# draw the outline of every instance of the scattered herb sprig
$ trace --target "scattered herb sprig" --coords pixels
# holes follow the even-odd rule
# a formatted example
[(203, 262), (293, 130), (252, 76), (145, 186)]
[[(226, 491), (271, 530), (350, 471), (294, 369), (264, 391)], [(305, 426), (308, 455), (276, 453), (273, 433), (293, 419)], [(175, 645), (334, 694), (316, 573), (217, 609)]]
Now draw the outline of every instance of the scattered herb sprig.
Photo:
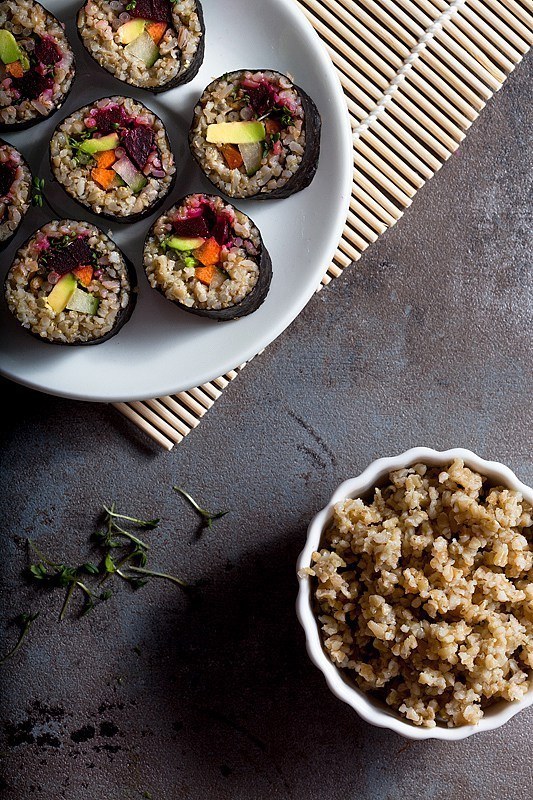
[(223, 511), (212, 513), (201, 507), (191, 495), (183, 489), (175, 485), (173, 489), (184, 497), (202, 518), (203, 525), (211, 530), (214, 521), (223, 517), (230, 512), (226, 511)]
[(45, 184), (45, 180), (36, 176), (33, 178), (32, 189), (32, 201), (33, 205), (38, 207), (42, 207), (44, 199), (43, 194)]
[(18, 652), (33, 623), (39, 617), (39, 612), (31, 613), (33, 612), (24, 612), (15, 618), (14, 622), (20, 629), (19, 637), (13, 648), (4, 656), (0, 660), (0, 664), (2, 664), (6, 661), (14, 656)]
[[(118, 512), (113, 504), (103, 506), (103, 526), (89, 537), (99, 550), (99, 562), (86, 561), (78, 566), (72, 566), (50, 559), (29, 539), (28, 546), (38, 559), (26, 569), (27, 578), (39, 587), (51, 590), (60, 589), (65, 591), (58, 621), (64, 620), (73, 595), (77, 592), (82, 596), (84, 602), (79, 616), (87, 614), (99, 604), (110, 599), (113, 594), (111, 589), (103, 589), (102, 584), (109, 578), (116, 576), (129, 584), (132, 589), (139, 589), (153, 578), (166, 580), (185, 589), (190, 585), (173, 574), (149, 568), (147, 564), (150, 545), (137, 535), (137, 530), (154, 530), (159, 524), (160, 518), (145, 520)], [(0, 660), (0, 665), (16, 654), (22, 645), (33, 623), (39, 616), (39, 611), (21, 613), (14, 621), (20, 628), (19, 638), (12, 649)], [(187, 500), (201, 517), (203, 527), (211, 528), (214, 521), (226, 515), (228, 511), (212, 513), (201, 507), (191, 495), (179, 486), (172, 487)], [(135, 525), (136, 534), (129, 529)]]

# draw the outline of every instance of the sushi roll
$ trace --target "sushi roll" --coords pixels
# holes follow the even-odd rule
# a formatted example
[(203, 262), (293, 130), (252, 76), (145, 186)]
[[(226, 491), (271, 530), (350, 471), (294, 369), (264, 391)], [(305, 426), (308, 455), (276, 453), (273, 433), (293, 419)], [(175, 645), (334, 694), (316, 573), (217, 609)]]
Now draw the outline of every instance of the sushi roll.
[(133, 86), (159, 93), (191, 81), (199, 70), (204, 58), (205, 30), (202, 9), (199, 0), (87, 0), (80, 10), (77, 19), (78, 31), (85, 48), (98, 64), (118, 79)]
[(250, 218), (220, 197), (202, 194), (190, 194), (181, 200), (156, 220), (149, 232), (144, 244), (144, 266), (150, 285), (186, 311), (220, 321), (230, 320), (245, 316), (256, 310), (265, 300), (272, 278), (272, 263), (258, 229)]
[(31, 200), (32, 178), (30, 170), (24, 158), (16, 148), (0, 139), (0, 249), (4, 248), (16, 233), (29, 207)]
[(317, 169), (320, 146), (321, 119), (315, 104), (308, 95), (285, 75), (271, 70), (241, 70), (228, 73), (212, 82), (204, 91), (195, 109), (189, 136), (191, 153), (207, 177), (215, 187), (228, 196), (240, 198), (275, 199), (285, 198), (307, 187), (311, 182)]
[(50, 143), (50, 157), (52, 174), (71, 197), (93, 213), (120, 222), (131, 222), (151, 214), (165, 198), (173, 186), (176, 171), (173, 156), (164, 126), (160, 118), (141, 103), (130, 98), (116, 96), (99, 100), (74, 112), (57, 126)]
[(115, 335), (131, 316), (136, 300), (136, 284), (135, 271), (112, 240), (94, 225), (70, 220), (53, 220), (37, 230), (18, 251), (6, 278), (5, 291), (8, 307), (20, 324), (32, 334), (47, 343), (69, 345), (89, 345), (101, 343)]
[(2, 0), (0, 4), (0, 131), (14, 130), (29, 127), (45, 119), (61, 107), (67, 96), (75, 75), (74, 56), (61, 23), (40, 4), (31, 0)]

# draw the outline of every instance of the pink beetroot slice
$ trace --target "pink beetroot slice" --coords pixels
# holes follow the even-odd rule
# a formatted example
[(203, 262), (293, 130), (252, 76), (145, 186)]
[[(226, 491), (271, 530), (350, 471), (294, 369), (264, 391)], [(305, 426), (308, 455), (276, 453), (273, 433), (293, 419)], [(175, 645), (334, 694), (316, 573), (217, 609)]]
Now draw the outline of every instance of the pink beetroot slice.
[(16, 173), (16, 166), (10, 163), (2, 162), (4, 163), (0, 163), (0, 198), (5, 197), (11, 189)]
[(55, 64), (60, 61), (62, 57), (54, 41), (49, 37), (40, 37), (38, 36), (35, 43), (34, 52), (37, 60), (46, 66), (50, 66)]
[(22, 78), (13, 80), (14, 87), (20, 92), (21, 97), (32, 100), (38, 98), (44, 91), (52, 89), (54, 85), (53, 77), (46, 75), (42, 75), (33, 68), (24, 73)]
[(146, 164), (152, 148), (154, 135), (152, 129), (144, 125), (140, 125), (137, 127), (127, 131), (121, 136), (121, 141), (129, 157), (140, 170), (143, 170)]
[(161, 22), (170, 23), (170, 5), (169, 0), (132, 0), (136, 4), (130, 11), (131, 15), (137, 18), (145, 19), (156, 22)]
[(118, 127), (122, 127), (131, 122), (131, 118), (127, 113), (122, 105), (115, 104), (111, 104), (102, 108), (98, 109), (94, 115), (97, 130), (104, 135), (115, 131)]

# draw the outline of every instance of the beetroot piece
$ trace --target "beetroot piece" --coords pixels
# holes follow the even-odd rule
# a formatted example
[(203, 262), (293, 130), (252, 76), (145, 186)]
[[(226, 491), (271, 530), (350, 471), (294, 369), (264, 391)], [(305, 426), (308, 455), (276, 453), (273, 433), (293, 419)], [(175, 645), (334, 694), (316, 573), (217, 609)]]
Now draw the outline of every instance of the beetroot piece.
[(49, 250), (44, 253), (46, 260), (46, 268), (51, 271), (58, 273), (59, 275), (63, 275), (75, 269), (77, 265), (76, 261), (69, 256), (66, 247), (58, 250)]
[(24, 73), (23, 77), (13, 81), (15, 88), (20, 92), (21, 97), (32, 100), (37, 98), (45, 91), (53, 88), (54, 82), (52, 76), (42, 75), (33, 68)]
[(130, 10), (131, 16), (156, 22), (161, 22), (170, 23), (171, 16), (169, 0), (133, 0), (135, 4), (134, 8)]
[(104, 135), (112, 132), (116, 130), (117, 126), (122, 127), (129, 123), (131, 119), (122, 105), (115, 104), (111, 104), (101, 109), (98, 109), (94, 116), (97, 130)]
[(0, 198), (5, 197), (10, 190), (15, 178), (17, 168), (15, 165), (4, 162), (0, 164)]
[(65, 248), (64, 249), (68, 254), (69, 257), (76, 262), (75, 266), (90, 265), (93, 260), (93, 252), (84, 238), (78, 237)]
[(59, 275), (63, 275), (73, 270), (79, 266), (92, 264), (93, 258), (93, 254), (91, 249), (83, 239), (79, 237), (65, 247), (55, 250), (51, 250), (45, 251), (46, 261), (46, 266), (48, 270), (57, 272)]
[(196, 237), (209, 238), (210, 234), (209, 228), (203, 216), (197, 216), (184, 219), (178, 219), (174, 220), (173, 225), (175, 233), (179, 236), (186, 237)]
[(262, 83), (258, 88), (244, 88), (245, 93), (249, 96), (251, 106), (258, 116), (261, 116), (268, 112), (275, 104), (274, 95), (274, 91), (270, 84), (266, 84)]
[(152, 148), (154, 135), (152, 129), (144, 125), (139, 126), (124, 133), (121, 138), (121, 142), (126, 150), (127, 154), (140, 170), (143, 170), (146, 164)]
[(37, 60), (46, 66), (50, 66), (55, 64), (60, 61), (62, 57), (54, 41), (48, 37), (37, 37), (34, 52)]
[(230, 240), (230, 229), (228, 217), (224, 214), (217, 214), (217, 219), (212, 231), (212, 235), (219, 245), (224, 245)]

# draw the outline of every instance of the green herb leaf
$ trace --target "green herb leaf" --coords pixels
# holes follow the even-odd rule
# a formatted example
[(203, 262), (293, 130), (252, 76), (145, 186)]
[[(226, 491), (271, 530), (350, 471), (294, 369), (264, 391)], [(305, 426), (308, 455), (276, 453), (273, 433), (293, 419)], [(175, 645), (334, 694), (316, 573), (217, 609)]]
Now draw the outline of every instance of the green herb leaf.
[(174, 486), (173, 489), (182, 495), (193, 507), (201, 517), (205, 525), (211, 529), (213, 521), (221, 518), (230, 512), (228, 511), (224, 511), (212, 513), (201, 507), (190, 494), (180, 487)]
[(4, 656), (0, 660), (0, 665), (15, 655), (21, 647), (25, 638), (27, 635), (33, 623), (39, 616), (39, 612), (31, 613), (33, 612), (24, 612), (17, 616), (14, 620), (15, 623), (20, 629), (19, 637), (13, 648)]
[(111, 519), (119, 519), (128, 521), (133, 523), (144, 529), (155, 529), (161, 520), (158, 518), (150, 520), (143, 520), (118, 513), (114, 509), (114, 504), (112, 504), (110, 509), (105, 505), (104, 510)]

